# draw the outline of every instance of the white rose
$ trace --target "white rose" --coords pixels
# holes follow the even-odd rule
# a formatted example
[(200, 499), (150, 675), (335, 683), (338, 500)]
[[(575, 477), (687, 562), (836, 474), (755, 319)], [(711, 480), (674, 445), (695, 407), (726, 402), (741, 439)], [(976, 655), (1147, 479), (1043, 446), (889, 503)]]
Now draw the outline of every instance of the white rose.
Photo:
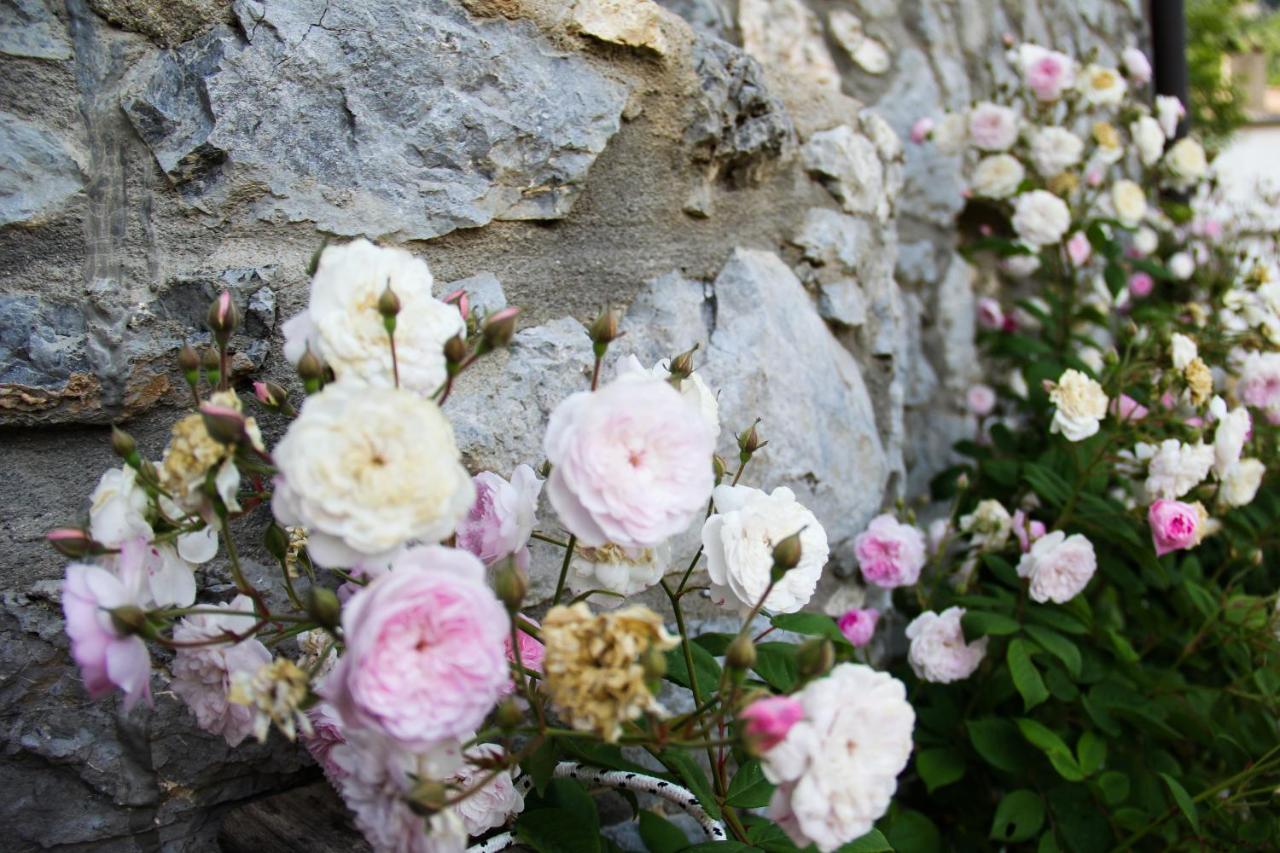
[(912, 751), (915, 716), (901, 681), (861, 664), (841, 663), (825, 677), (811, 682), (792, 697), (802, 705), (804, 716), (790, 727), (784, 739), (765, 754), (761, 765), (766, 778), (778, 786), (769, 804), (769, 815), (800, 848), (812, 844), (823, 853), (828, 853), (868, 833), (889, 807), (899, 774), (905, 769)]
[(1157, 234), (1153, 229), (1144, 226), (1138, 229), (1133, 238), (1133, 248), (1142, 256), (1148, 256), (1157, 250), (1159, 243), (1159, 239)]
[(1148, 167), (1155, 165), (1163, 154), (1166, 138), (1158, 120), (1150, 116), (1143, 116), (1130, 124), (1130, 133), (1138, 152), (1141, 163)]
[(1165, 155), (1164, 162), (1175, 187), (1187, 189), (1204, 177), (1208, 167), (1207, 158), (1203, 147), (1195, 140), (1188, 136), (1175, 142)]
[(90, 499), (90, 534), (94, 540), (110, 548), (117, 548), (126, 540), (140, 537), (150, 541), (154, 533), (146, 517), (149, 504), (146, 491), (138, 484), (136, 471), (127, 465), (117, 469), (108, 470), (103, 474)]
[(1012, 531), (1012, 518), (1008, 511), (999, 501), (992, 499), (984, 499), (978, 503), (973, 512), (960, 517), (959, 526), (961, 531), (970, 535), (972, 544), (982, 550), (994, 551), (1002, 548)]
[(973, 173), (971, 187), (975, 195), (996, 199), (1007, 198), (1015, 193), (1025, 177), (1025, 169), (1017, 159), (1007, 154), (999, 154), (986, 157), (979, 162)]
[(1075, 369), (1067, 369), (1050, 392), (1049, 397), (1056, 407), (1050, 431), (1061, 434), (1070, 441), (1080, 441), (1097, 433), (1102, 419), (1106, 414), (1108, 399), (1098, 381)]
[(1215, 456), (1214, 469), (1220, 478), (1224, 478), (1227, 472), (1240, 460), (1244, 445), (1251, 429), (1251, 418), (1246, 408), (1238, 407), (1220, 418), (1214, 434), (1214, 452)]
[(957, 113), (948, 113), (937, 123), (932, 132), (931, 137), (934, 144), (941, 153), (948, 154), (955, 154), (961, 152), (968, 140), (968, 123), (965, 115)]
[[(720, 429), (718, 402), (716, 396), (703, 380), (696, 370), (676, 384), (676, 388), (684, 398), (695, 405), (710, 428), (714, 436), (719, 437)], [(630, 374), (650, 377), (670, 382), (670, 359), (662, 359), (647, 371), (635, 355), (627, 355), (619, 365), (619, 376)]]
[(1018, 196), (1014, 204), (1013, 226), (1021, 240), (1033, 247), (1039, 247), (1056, 243), (1060, 241), (1070, 226), (1070, 213), (1066, 204), (1058, 197), (1044, 190), (1034, 190)]
[(284, 526), (301, 525), (309, 529), (308, 550), (314, 560), (324, 566), (347, 567), (363, 561), (383, 562), (409, 540), (436, 543), (450, 535), (475, 501), (473, 481), (460, 462), (452, 428), (435, 404), (407, 390), (364, 386), (340, 381), (309, 397), (273, 453), (280, 474), (272, 505), (277, 518)]
[(1256, 459), (1246, 458), (1238, 461), (1227, 470), (1222, 478), (1218, 497), (1222, 503), (1230, 507), (1244, 506), (1252, 502), (1259, 488), (1266, 469), (1264, 464)]
[[(1026, 278), (1040, 269), (1041, 261), (1037, 254), (1020, 254), (1010, 256), (1002, 260), (1001, 265), (1006, 272), (1016, 278)], [(1019, 317), (1018, 322), (1022, 324), (1023, 318)]]
[[(490, 770), (471, 763), (466, 763), (449, 781), (460, 790), (468, 790), (484, 783), (475, 793), (463, 798), (449, 809), (460, 817), (468, 836), (477, 836), (505, 824), (512, 817), (524, 810), (524, 797), (515, 785), (509, 771), (501, 771), (495, 776), (491, 776)], [(479, 744), (466, 750), (464, 756), (469, 760), (496, 759), (503, 757), (504, 751), (497, 744)]]
[(296, 363), (308, 345), (332, 368), (338, 379), (386, 388), (394, 384), (390, 340), (377, 305), (382, 292), (389, 286), (401, 302), (395, 329), (395, 345), (401, 387), (422, 394), (433, 394), (447, 378), (443, 347), (448, 340), (466, 331), (459, 310), (431, 297), (433, 278), (426, 263), (403, 249), (379, 247), (363, 239), (327, 248), (323, 251), (311, 285), (308, 309), (284, 324), (286, 357)]
[(1147, 203), (1145, 193), (1139, 185), (1131, 180), (1124, 179), (1114, 182), (1111, 193), (1111, 202), (1118, 220), (1126, 226), (1131, 228), (1135, 227), (1141, 222), (1147, 211)]
[(1185, 108), (1176, 96), (1157, 95), (1155, 99), (1155, 115), (1166, 138), (1173, 138), (1176, 134), (1179, 122), (1186, 115)]
[(1189, 253), (1185, 252), (1178, 252), (1169, 258), (1167, 266), (1171, 275), (1178, 280), (1189, 280), (1195, 271), (1195, 263)]
[(1198, 349), (1195, 341), (1181, 333), (1175, 332), (1171, 334), (1170, 345), (1171, 360), (1174, 368), (1180, 371), (1184, 370), (1192, 361), (1198, 357)]
[(1137, 85), (1144, 85), (1152, 79), (1152, 66), (1145, 53), (1136, 47), (1128, 47), (1122, 53), (1122, 63), (1131, 80)]
[(1018, 577), (1030, 579), (1029, 596), (1038, 603), (1054, 602), (1060, 604), (1066, 603), (1084, 590), (1097, 568), (1096, 556), (1091, 542), (1081, 534), (1066, 535), (1062, 530), (1049, 533), (1036, 540), (1027, 553), (1023, 554), (1017, 566)]
[(1040, 175), (1047, 178), (1055, 176), (1078, 164), (1083, 153), (1084, 143), (1077, 135), (1061, 127), (1050, 126), (1039, 129), (1031, 136), (1031, 161)]
[(1127, 84), (1117, 70), (1090, 63), (1084, 70), (1080, 78), (1079, 87), (1086, 103), (1101, 106), (1112, 106), (1120, 103), (1127, 90)]
[(750, 487), (722, 485), (715, 488), (713, 495), (716, 512), (703, 524), (702, 537), (711, 583), (711, 599), (720, 603), (732, 601), (745, 610), (755, 606), (768, 588), (773, 561), (772, 548), (782, 540), (800, 531), (801, 557), (798, 565), (786, 573), (769, 594), (763, 608), (775, 613), (795, 612), (810, 601), (827, 560), (829, 551), (825, 531), (814, 515), (799, 503), (790, 489), (779, 487), (770, 494)]
[(908, 660), (915, 674), (923, 680), (936, 683), (949, 683), (967, 678), (976, 670), (985, 656), (989, 638), (985, 636), (971, 643), (965, 643), (961, 622), (966, 609), (959, 607), (950, 607), (939, 614), (927, 611), (920, 614), (906, 627), (906, 636), (910, 642)]
[[(671, 566), (671, 547), (667, 542), (651, 548), (624, 548), (611, 544), (597, 548), (578, 545), (570, 562), (568, 584), (574, 595), (580, 595), (595, 590), (605, 590), (625, 597), (633, 595), (657, 584)], [(600, 608), (611, 608), (623, 604), (624, 598), (606, 595), (592, 597), (591, 603)]]
[(1208, 474), (1215, 460), (1214, 448), (1201, 442), (1194, 445), (1182, 443), (1175, 439), (1166, 439), (1155, 450), (1150, 459), (1144, 489), (1148, 502), (1158, 499), (1174, 500), (1186, 494), (1203, 481)]

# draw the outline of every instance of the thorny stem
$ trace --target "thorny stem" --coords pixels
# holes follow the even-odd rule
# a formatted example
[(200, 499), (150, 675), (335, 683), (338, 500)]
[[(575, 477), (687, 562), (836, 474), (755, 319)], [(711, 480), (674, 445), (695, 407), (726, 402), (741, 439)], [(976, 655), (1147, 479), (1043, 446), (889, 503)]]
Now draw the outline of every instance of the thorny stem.
[(530, 534), (532, 539), (538, 540), (564, 548), (568, 547), (567, 542), (537, 531), (534, 531)]
[(567, 579), (567, 575), (570, 563), (576, 544), (576, 535), (571, 534), (565, 549), (565, 553), (562, 563), (552, 604), (555, 605), (559, 603), (563, 594)]

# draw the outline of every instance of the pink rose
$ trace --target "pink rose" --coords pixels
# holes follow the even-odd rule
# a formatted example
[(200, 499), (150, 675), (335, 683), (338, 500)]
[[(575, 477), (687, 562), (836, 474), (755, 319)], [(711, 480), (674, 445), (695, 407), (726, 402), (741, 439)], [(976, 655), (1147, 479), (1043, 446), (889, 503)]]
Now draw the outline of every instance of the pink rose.
[(977, 301), (977, 318), (979, 325), (986, 329), (993, 330), (1001, 330), (1005, 323), (1005, 315), (998, 300), (990, 297), (980, 297)]
[(976, 105), (969, 116), (969, 125), (970, 137), (977, 148), (987, 151), (1004, 151), (1011, 147), (1018, 137), (1018, 116), (1012, 109), (988, 102)]
[(331, 706), (325, 702), (319, 702), (306, 711), (311, 724), (312, 734), (302, 736), (303, 743), (315, 762), (321, 767), (330, 783), (337, 787), (344, 776), (344, 771), (333, 759), (331, 753), (336, 746), (346, 743), (341, 722)]
[(1057, 101), (1064, 91), (1075, 84), (1075, 64), (1072, 59), (1064, 54), (1035, 45), (1022, 45), (1019, 53), (1023, 76), (1027, 86), (1040, 101), (1047, 102)]
[(1021, 508), (1014, 512), (1012, 519), (1013, 531), (1020, 545), (1020, 550), (1024, 553), (1028, 552), (1033, 543), (1045, 535), (1046, 527), (1043, 522), (1029, 518)]
[(117, 625), (110, 610), (123, 607), (140, 608), (144, 598), (145, 580), (140, 566), (130, 561), (120, 560), (120, 577), (99, 566), (77, 563), (68, 566), (62, 592), (62, 602), (72, 655), (80, 670), (85, 685), (92, 699), (101, 698), (117, 687), (125, 693), (124, 708), (130, 710), (141, 698), (151, 705), (149, 652), (141, 637), (123, 632)]
[(801, 720), (804, 715), (803, 705), (796, 699), (786, 696), (774, 696), (756, 700), (739, 713), (739, 717), (746, 721), (744, 733), (760, 752), (767, 752), (783, 740), (792, 726)]
[(715, 438), (700, 410), (665, 381), (628, 374), (594, 392), (579, 392), (567, 398), (552, 412), (543, 447), (553, 467), (547, 486), (548, 496), (565, 527), (584, 545), (597, 548), (610, 542), (623, 548), (652, 548), (685, 529), (705, 511), (714, 483), (712, 466)]
[(1023, 554), (1016, 568), (1018, 576), (1030, 580), (1029, 591), (1031, 599), (1038, 603), (1054, 602), (1060, 604), (1065, 603), (1083, 591), (1096, 571), (1097, 565), (1096, 553), (1091, 542), (1081, 534), (1066, 535), (1063, 530), (1056, 530), (1035, 540), (1027, 552)]
[(925, 545), (923, 536), (915, 527), (898, 522), (891, 514), (883, 514), (873, 519), (867, 529), (855, 539), (855, 554), (864, 577), (868, 582), (884, 588), (892, 588), (916, 583), (925, 562)]
[(477, 500), (456, 530), (457, 547), (474, 554), (488, 567), (512, 554), (522, 567), (527, 566), (528, 558), (527, 544), (534, 525), (537, 502), (543, 483), (528, 465), (519, 465), (513, 472), (510, 482), (491, 472), (481, 472), (473, 478)]
[(1149, 413), (1148, 409), (1126, 394), (1122, 394), (1111, 402), (1110, 413), (1122, 420), (1136, 421), (1145, 418)]
[(1077, 231), (1067, 240), (1066, 247), (1068, 256), (1074, 266), (1081, 267), (1090, 259), (1092, 252), (1092, 247), (1086, 235)]
[(344, 726), (353, 729), (371, 729), (395, 740), (408, 749), (424, 749), (446, 739), (465, 735), (477, 729), (508, 685), (509, 672), (504, 647), (510, 624), (506, 610), (486, 584), (484, 566), (469, 552), (438, 546), (418, 546), (402, 552), (392, 563), (391, 570), (355, 593), (341, 612), (346, 649), (319, 692), (331, 703)]
[(993, 411), (996, 403), (996, 393), (990, 386), (979, 383), (970, 387), (966, 394), (966, 403), (970, 412), (979, 417), (985, 417)]
[[(173, 677), (171, 687), (192, 711), (201, 729), (224, 738), (229, 746), (235, 747), (253, 732), (255, 713), (249, 706), (229, 702), (227, 698), (233, 675), (241, 671), (251, 676), (272, 660), (271, 654), (259, 640), (251, 638), (238, 643), (197, 646), (178, 649), (170, 667)], [(214, 605), (212, 609), (224, 610), (226, 614), (195, 614), (183, 618), (173, 630), (174, 639), (183, 643), (213, 639), (227, 632), (242, 632), (256, 622), (253, 604), (249, 597), (240, 595), (229, 604)]]
[(1162, 556), (1172, 551), (1194, 548), (1199, 542), (1200, 511), (1196, 506), (1176, 500), (1158, 499), (1149, 508), (1148, 519), (1157, 556)]
[(910, 129), (910, 138), (913, 143), (918, 144), (922, 144), (927, 141), (935, 125), (934, 119), (928, 116), (917, 119)]
[(1091, 169), (1086, 174), (1085, 179), (1087, 184), (1091, 187), (1097, 187), (1103, 182), (1104, 174), (1102, 170), (1098, 169)]
[[(543, 672), (543, 664), (545, 652), (544, 644), (526, 632), (522, 629), (517, 629), (520, 655), (520, 663), (526, 670), (539, 673)], [(507, 660), (512, 664), (516, 664), (516, 660), (509, 633), (504, 644), (504, 652)], [(514, 691), (518, 682), (513, 677), (508, 684), (507, 692)], [(526, 616), (524, 619), (537, 627), (539, 622)]]
[(879, 616), (879, 611), (873, 608), (859, 609), (855, 608), (850, 610), (841, 616), (837, 622), (839, 629), (848, 641), (856, 648), (861, 648), (869, 643), (875, 631)]
[(1150, 295), (1154, 288), (1154, 280), (1152, 276), (1145, 272), (1140, 271), (1132, 274), (1128, 280), (1128, 289), (1131, 295), (1136, 298), (1144, 298)]

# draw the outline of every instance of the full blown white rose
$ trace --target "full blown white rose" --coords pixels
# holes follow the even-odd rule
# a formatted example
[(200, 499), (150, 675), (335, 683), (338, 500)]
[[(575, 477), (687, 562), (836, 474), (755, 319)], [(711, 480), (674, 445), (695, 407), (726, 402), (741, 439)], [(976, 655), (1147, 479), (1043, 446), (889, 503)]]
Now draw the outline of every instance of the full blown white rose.
[(408, 391), (338, 382), (309, 398), (275, 450), (274, 457), (280, 473), (272, 507), (282, 525), (303, 525), (309, 530), (308, 551), (321, 566), (346, 567), (365, 561), (384, 561), (411, 539), (432, 544), (447, 538), (470, 509), (475, 493), (471, 478), (461, 464), (452, 428), (434, 403)]
[(1037, 172), (1042, 176), (1048, 178), (1057, 175), (1078, 164), (1082, 156), (1084, 145), (1082, 140), (1075, 134), (1061, 127), (1045, 127), (1036, 131), (1031, 138), (1031, 158)]
[(1187, 189), (1204, 177), (1208, 168), (1207, 158), (1203, 147), (1195, 140), (1189, 137), (1185, 137), (1174, 144), (1165, 154), (1164, 162), (1172, 183), (1176, 188)]
[(1083, 591), (1097, 569), (1096, 556), (1091, 542), (1081, 534), (1067, 535), (1059, 529), (1045, 535), (1035, 541), (1028, 552), (1022, 555), (1017, 567), (1019, 577), (1030, 579), (1030, 598), (1039, 603), (1053, 602), (1060, 604), (1065, 603)]
[(1100, 422), (1106, 415), (1108, 399), (1100, 384), (1085, 374), (1074, 369), (1068, 369), (1062, 375), (1048, 395), (1056, 407), (1050, 431), (1061, 434), (1070, 441), (1081, 441), (1097, 433), (1100, 427)]
[(466, 330), (458, 309), (432, 298), (432, 275), (426, 263), (403, 249), (381, 247), (361, 238), (345, 245), (328, 247), (322, 252), (310, 290), (308, 309), (285, 323), (285, 357), (296, 364), (308, 345), (332, 368), (338, 379), (382, 387), (393, 386), (394, 376), (389, 337), (377, 303), (388, 285), (401, 302), (395, 330), (395, 342), (401, 387), (422, 394), (433, 394), (446, 380), (445, 342)]
[(1119, 104), (1128, 89), (1125, 79), (1114, 69), (1092, 64), (1084, 69), (1079, 78), (1079, 88), (1083, 94), (1085, 102), (1089, 104), (1109, 106)]
[(1025, 169), (1017, 159), (1007, 154), (998, 154), (987, 157), (980, 161), (974, 171), (971, 183), (971, 190), (978, 196), (997, 199), (1007, 198), (1015, 193), (1025, 177)]
[(811, 599), (828, 557), (829, 549), (825, 531), (813, 514), (799, 503), (790, 489), (779, 487), (769, 494), (751, 487), (720, 485), (713, 492), (716, 511), (704, 524), (702, 537), (711, 583), (711, 597), (718, 602), (733, 602), (746, 610), (758, 603), (769, 585), (773, 559), (772, 548), (782, 540), (800, 531), (801, 555), (799, 564), (785, 574), (766, 599), (764, 608), (775, 613), (791, 613), (801, 608)]
[(1014, 203), (1013, 227), (1022, 241), (1035, 248), (1058, 243), (1066, 233), (1070, 225), (1070, 212), (1065, 203), (1058, 197), (1044, 190), (1034, 190), (1019, 196)]
[(1219, 493), (1219, 500), (1228, 507), (1240, 507), (1251, 503), (1256, 495), (1266, 470), (1264, 465), (1259, 459), (1244, 458), (1229, 467), (1222, 476)]
[(804, 716), (787, 730), (786, 736), (763, 756), (762, 767), (766, 778), (778, 785), (770, 801), (769, 815), (800, 848), (811, 844), (826, 853), (866, 834), (889, 807), (898, 778), (910, 758), (915, 715), (901, 681), (861, 664), (844, 663), (835, 667), (827, 677), (813, 681), (792, 697), (803, 706)]
[(1158, 120), (1151, 116), (1142, 116), (1130, 125), (1130, 134), (1138, 151), (1141, 164), (1148, 167), (1155, 165), (1163, 154), (1166, 138)]
[(1141, 187), (1133, 181), (1125, 179), (1114, 182), (1111, 193), (1111, 202), (1118, 220), (1127, 227), (1133, 228), (1140, 224), (1147, 212), (1147, 203), (1145, 193)]
[(1194, 445), (1182, 443), (1175, 439), (1165, 439), (1150, 456), (1145, 491), (1149, 502), (1158, 499), (1174, 500), (1186, 494), (1206, 478), (1215, 460), (1214, 447), (1200, 442)]
[(1185, 369), (1192, 361), (1198, 357), (1198, 348), (1194, 340), (1189, 337), (1177, 332), (1171, 333), (1170, 345), (1171, 360), (1174, 368), (1180, 371)]

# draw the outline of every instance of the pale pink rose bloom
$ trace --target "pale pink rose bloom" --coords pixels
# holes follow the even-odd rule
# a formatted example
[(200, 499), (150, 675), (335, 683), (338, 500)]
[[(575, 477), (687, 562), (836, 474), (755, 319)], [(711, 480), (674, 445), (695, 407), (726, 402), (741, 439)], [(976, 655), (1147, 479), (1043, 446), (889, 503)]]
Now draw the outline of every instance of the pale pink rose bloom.
[(1018, 133), (1018, 116), (1012, 109), (989, 102), (984, 102), (974, 107), (969, 116), (970, 137), (977, 148), (988, 151), (1005, 151), (1016, 141)]
[[(491, 777), (489, 770), (469, 762), (465, 764), (449, 779), (458, 790), (468, 790), (483, 783), (479, 790), (458, 802), (452, 809), (461, 817), (467, 834), (471, 836), (479, 836), (491, 829), (504, 825), (508, 820), (522, 811), (524, 807), (524, 797), (515, 786), (510, 771), (503, 771)], [(475, 745), (465, 751), (464, 756), (471, 761), (501, 759), (505, 751), (497, 744), (485, 743)]]
[(1017, 509), (1012, 518), (1012, 527), (1022, 552), (1026, 553), (1034, 542), (1046, 534), (1046, 527), (1044, 523), (1038, 520), (1030, 519), (1022, 509)]
[(1027, 553), (1023, 554), (1017, 566), (1017, 575), (1030, 580), (1029, 589), (1030, 597), (1038, 603), (1054, 602), (1060, 604), (1067, 602), (1083, 591), (1096, 571), (1097, 561), (1092, 543), (1081, 534), (1066, 535), (1064, 531), (1058, 530), (1044, 535), (1033, 543)]
[(804, 717), (803, 705), (796, 699), (786, 696), (772, 696), (756, 700), (739, 713), (739, 717), (747, 722), (743, 732), (759, 751), (768, 751), (783, 740), (792, 726)]
[(611, 543), (623, 548), (652, 548), (685, 529), (704, 512), (715, 483), (711, 462), (716, 439), (698, 407), (665, 381), (627, 375), (594, 392), (579, 392), (567, 398), (552, 412), (543, 447), (553, 468), (547, 483), (547, 495), (565, 527), (585, 546), (598, 547)]
[[(201, 729), (224, 738), (229, 746), (237, 746), (253, 731), (255, 714), (249, 706), (228, 702), (227, 696), (234, 674), (240, 671), (252, 675), (272, 660), (271, 654), (259, 640), (251, 638), (238, 643), (179, 648), (170, 667), (173, 677), (171, 687), (193, 713)], [(228, 631), (241, 633), (256, 623), (253, 604), (249, 597), (240, 595), (229, 604), (212, 605), (211, 609), (250, 614), (246, 615), (194, 614), (183, 618), (173, 630), (174, 639), (184, 643), (214, 639)]]
[(1175, 500), (1157, 499), (1149, 508), (1148, 519), (1157, 556), (1162, 556), (1173, 551), (1193, 548), (1199, 543), (1198, 531), (1200, 520), (1200, 514), (1196, 506)]
[(333, 758), (333, 749), (346, 742), (341, 721), (328, 702), (319, 702), (306, 711), (311, 724), (312, 734), (302, 736), (303, 743), (315, 762), (319, 765), (332, 785), (337, 787), (345, 774), (342, 768)]
[(1154, 278), (1149, 274), (1143, 271), (1139, 271), (1134, 273), (1129, 277), (1127, 285), (1131, 295), (1136, 298), (1144, 298), (1150, 295), (1154, 288)]
[(1136, 47), (1129, 47), (1122, 54), (1122, 63), (1131, 80), (1138, 85), (1144, 85), (1152, 80), (1152, 66), (1145, 53)]
[(892, 588), (913, 584), (917, 581), (926, 559), (924, 538), (918, 529), (911, 525), (901, 523), (890, 514), (883, 514), (873, 519), (866, 530), (855, 539), (854, 549), (862, 574), (868, 582), (884, 588)]
[(1110, 404), (1110, 413), (1122, 420), (1136, 421), (1145, 418), (1149, 413), (1149, 409), (1126, 394), (1121, 394)]
[(473, 478), (476, 495), (475, 503), (456, 530), (457, 547), (474, 554), (488, 567), (512, 554), (523, 569), (528, 563), (528, 542), (534, 525), (537, 503), (543, 483), (528, 465), (520, 465), (515, 468), (509, 481), (492, 472), (481, 472)]
[(1274, 417), (1280, 414), (1280, 353), (1260, 353), (1252, 352), (1245, 355), (1241, 368), (1237, 391), (1240, 400), (1248, 406), (1264, 411), (1270, 421), (1274, 423)]
[(986, 329), (993, 330), (1001, 330), (1005, 323), (1005, 315), (999, 301), (991, 297), (980, 297), (977, 301), (977, 318), (979, 325)]
[(469, 552), (438, 546), (418, 546), (397, 555), (389, 571), (355, 593), (343, 609), (342, 620), (346, 649), (320, 690), (348, 729), (371, 729), (402, 743), (407, 749), (425, 749), (445, 739), (463, 736), (477, 729), (508, 685), (509, 671), (503, 646), (510, 629), (508, 613), (485, 582), (485, 567)]
[(1092, 254), (1092, 247), (1086, 235), (1077, 231), (1066, 241), (1066, 248), (1068, 256), (1074, 266), (1080, 267), (1087, 263)]
[(122, 634), (114, 625), (110, 610), (124, 606), (142, 607), (145, 597), (145, 579), (138, 565), (121, 560), (119, 577), (99, 566), (77, 563), (68, 566), (62, 590), (62, 604), (73, 658), (77, 664), (89, 695), (95, 699), (103, 697), (118, 687), (125, 693), (124, 708), (130, 710), (141, 698), (151, 704), (149, 651), (140, 636)]
[(961, 620), (966, 611), (961, 607), (951, 607), (939, 613), (927, 611), (917, 616), (906, 628), (906, 637), (910, 642), (908, 660), (914, 672), (922, 680), (937, 683), (949, 683), (967, 678), (976, 670), (985, 656), (989, 639), (985, 636), (967, 644), (964, 637)]
[(1020, 57), (1023, 75), (1027, 85), (1039, 101), (1048, 102), (1056, 101), (1064, 91), (1075, 84), (1075, 62), (1064, 54), (1035, 45), (1023, 45), (1020, 51)]
[[(522, 629), (517, 629), (520, 655), (520, 663), (527, 670), (539, 673), (543, 672), (543, 664), (545, 652), (544, 645)], [(510, 633), (503, 644), (506, 657), (510, 664), (515, 664), (516, 660), (511, 642)], [(515, 690), (518, 683), (514, 676), (509, 680), (506, 692), (511, 692)], [(538, 626), (538, 622), (526, 616), (524, 618), (535, 626)]]
[(1091, 169), (1086, 173), (1085, 178), (1086, 183), (1091, 187), (1097, 187), (1103, 182), (1104, 174), (1102, 170), (1096, 169)]
[(917, 119), (910, 129), (910, 138), (913, 143), (918, 144), (922, 144), (928, 140), (935, 124), (934, 120), (928, 116)]
[(990, 386), (979, 383), (970, 387), (966, 394), (966, 403), (970, 412), (979, 417), (984, 417), (988, 415), (994, 410), (996, 403), (996, 393)]
[(849, 610), (837, 620), (837, 625), (844, 636), (856, 649), (866, 646), (873, 637), (879, 617), (879, 611), (873, 608), (859, 609), (855, 608)]

